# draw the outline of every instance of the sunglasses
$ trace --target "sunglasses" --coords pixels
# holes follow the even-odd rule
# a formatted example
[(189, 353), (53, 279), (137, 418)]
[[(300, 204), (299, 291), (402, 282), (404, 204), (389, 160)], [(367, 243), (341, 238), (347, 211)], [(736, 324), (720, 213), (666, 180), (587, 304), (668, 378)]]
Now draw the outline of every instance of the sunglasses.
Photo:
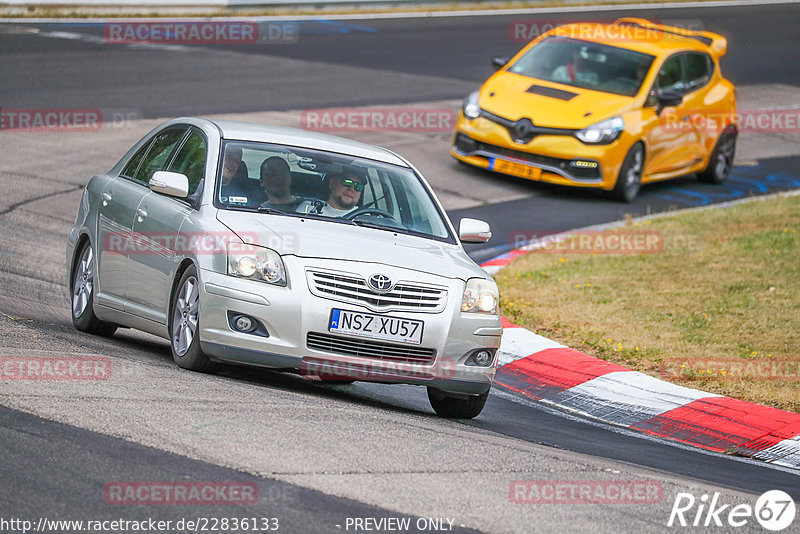
[(342, 179), (341, 182), (344, 187), (353, 187), (355, 191), (360, 192), (365, 188), (365, 184), (348, 178), (349, 179)]

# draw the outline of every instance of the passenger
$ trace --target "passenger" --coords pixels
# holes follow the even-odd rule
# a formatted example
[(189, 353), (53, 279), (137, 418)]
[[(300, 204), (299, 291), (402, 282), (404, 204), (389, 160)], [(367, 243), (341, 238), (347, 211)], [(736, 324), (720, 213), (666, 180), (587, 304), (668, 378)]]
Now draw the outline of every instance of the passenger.
[(252, 202), (256, 195), (257, 191), (248, 176), (246, 164), (242, 161), (243, 153), (242, 148), (237, 146), (229, 146), (225, 152), (222, 171), (220, 199), (223, 203), (245, 205)]
[(361, 174), (354, 170), (348, 169), (341, 174), (330, 176), (328, 180), (328, 186), (330, 191), (327, 202), (319, 201), (304, 201), (296, 211), (306, 213), (316, 213), (332, 217), (341, 217), (357, 209), (366, 180)]
[(294, 212), (302, 201), (293, 195), (291, 191), (292, 183), (291, 170), (286, 160), (278, 156), (273, 156), (264, 160), (261, 165), (260, 172), (260, 179), (261, 185), (267, 196), (265, 201), (261, 203), (261, 207), (267, 207), (283, 211), (289, 211)]

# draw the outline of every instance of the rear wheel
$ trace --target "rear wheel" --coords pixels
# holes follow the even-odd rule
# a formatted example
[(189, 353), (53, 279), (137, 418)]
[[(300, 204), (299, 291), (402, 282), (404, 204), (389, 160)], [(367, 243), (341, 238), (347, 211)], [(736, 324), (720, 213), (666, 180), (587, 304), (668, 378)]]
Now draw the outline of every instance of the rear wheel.
[(440, 390), (428, 386), (428, 397), (431, 405), (434, 410), (439, 416), (449, 418), (471, 419), (479, 415), (484, 407), (488, 398), (489, 392), (480, 395), (474, 396), (453, 397), (448, 395)]
[(210, 360), (201, 350), (199, 339), (199, 327), (200, 315), (199, 294), (200, 290), (196, 267), (192, 265), (183, 273), (173, 297), (170, 325), (170, 344), (173, 358), (177, 365), (186, 369), (201, 372), (212, 372), (217, 369), (218, 365)]
[(73, 267), (71, 279), (72, 294), (71, 298), (72, 306), (72, 320), (74, 325), (78, 330), (97, 335), (110, 336), (116, 331), (117, 325), (100, 320), (95, 314), (93, 308), (93, 301), (95, 285), (94, 275), (95, 271), (93, 252), (90, 241), (86, 241), (82, 246), (77, 255), (78, 259)]
[(641, 180), (644, 161), (644, 146), (640, 143), (636, 143), (631, 148), (626, 156), (614, 187), (610, 193), (613, 198), (620, 201), (631, 202), (637, 195), (641, 187)]
[(698, 180), (708, 183), (720, 184), (725, 181), (732, 170), (736, 147), (737, 133), (735, 127), (729, 126), (720, 136), (707, 166), (704, 170), (697, 174)]

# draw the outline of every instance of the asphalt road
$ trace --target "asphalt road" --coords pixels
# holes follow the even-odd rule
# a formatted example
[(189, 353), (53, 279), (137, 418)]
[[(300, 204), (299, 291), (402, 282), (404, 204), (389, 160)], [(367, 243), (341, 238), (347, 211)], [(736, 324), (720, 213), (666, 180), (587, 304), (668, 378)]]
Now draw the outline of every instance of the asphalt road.
[[(701, 452), (569, 417), (497, 392), (477, 420), (460, 424), (435, 418), (420, 388), (361, 384), (324, 388), (276, 373), (229, 368), (216, 377), (182, 372), (171, 363), (166, 342), (127, 330), (107, 340), (79, 334), (72, 329), (62, 279), (64, 238), (75, 214), (81, 187), (92, 173), (107, 168), (156, 121), (143, 120), (134, 127), (89, 137), (0, 132), (0, 313), (0, 349), (5, 353), (89, 353), (109, 356), (116, 370), (111, 380), (89, 384), (0, 383), (1, 514), (32, 518), (97, 519), (116, 516), (173, 519), (188, 515), (280, 517), (284, 532), (337, 532), (347, 517), (453, 517), (456, 524), (487, 532), (576, 531), (618, 532), (621, 524), (636, 532), (662, 532), (677, 492), (720, 493), (727, 502), (751, 502), (765, 489), (782, 489), (800, 500), (800, 475), (753, 462)], [(102, 43), (102, 26), (0, 25), (0, 105), (5, 108), (87, 107), (131, 112), (137, 118), (272, 112), (331, 106), (356, 106), (460, 99), (490, 73), (489, 56), (514, 53), (521, 45), (508, 39), (509, 22), (529, 16), (480, 17), (314, 22), (303, 22), (297, 44), (280, 45), (163, 48)], [(711, 203), (800, 186), (795, 156), (769, 159), (738, 167), (731, 181), (722, 188), (703, 187), (690, 178), (646, 188), (633, 206), (608, 203), (595, 194), (495, 177), (455, 165), (443, 152), (447, 135), (434, 139), (391, 139), (399, 148), (424, 155), (422, 170), (447, 201), (451, 217), (477, 216), (491, 221), (496, 234), (489, 246), (470, 250), (480, 260), (507, 249), (515, 232), (544, 233), (616, 220), (622, 216)], [(793, 41), (800, 5), (713, 9), (651, 10), (640, 13), (597, 14), (597, 19), (637, 14), (653, 18), (699, 20), (708, 29), (732, 36), (722, 69), (736, 84), (800, 84), (800, 59), (784, 51)], [(117, 507), (102, 499), (104, 484), (117, 480), (237, 480), (257, 483), (264, 498), (252, 508)], [(515, 480), (588, 480), (656, 480), (664, 486), (664, 500), (650, 505), (520, 505), (509, 502), (508, 485)], [(362, 135), (365, 139), (383, 143), (380, 136)]]

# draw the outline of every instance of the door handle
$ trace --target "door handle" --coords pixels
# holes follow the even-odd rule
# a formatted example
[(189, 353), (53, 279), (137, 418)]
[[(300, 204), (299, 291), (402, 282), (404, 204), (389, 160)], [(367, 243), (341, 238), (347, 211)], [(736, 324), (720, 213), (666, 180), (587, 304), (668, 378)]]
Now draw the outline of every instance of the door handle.
[(147, 212), (146, 209), (142, 208), (138, 208), (137, 210), (138, 222), (142, 222), (147, 216)]
[(101, 193), (102, 203), (104, 207), (108, 205), (112, 199), (112, 195), (109, 193), (105, 192)]

